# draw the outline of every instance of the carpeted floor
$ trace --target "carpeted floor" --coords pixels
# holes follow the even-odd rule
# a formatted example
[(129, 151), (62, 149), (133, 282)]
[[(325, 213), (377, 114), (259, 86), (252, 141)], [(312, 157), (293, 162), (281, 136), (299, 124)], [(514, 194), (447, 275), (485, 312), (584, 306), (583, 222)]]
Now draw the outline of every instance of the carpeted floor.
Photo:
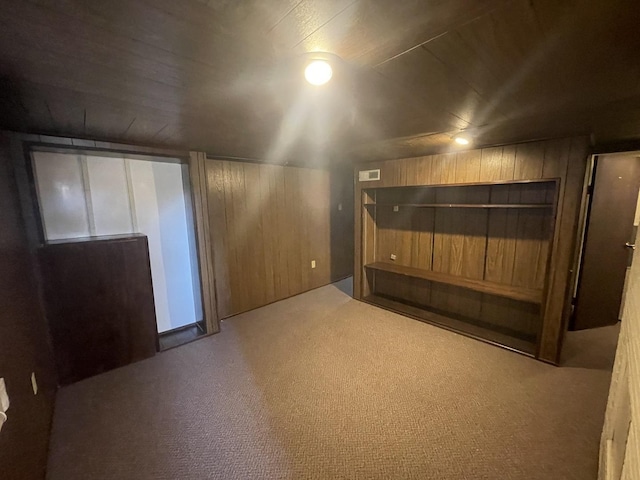
[(222, 333), (162, 353), (151, 359), (63, 388), (57, 398), (48, 473), (49, 480), (134, 479), (405, 479), (457, 479), (588, 480), (596, 478), (598, 449), (618, 328), (614, 327), (569, 334), (564, 367), (559, 368), (352, 300), (336, 286), (328, 286), (224, 321)]

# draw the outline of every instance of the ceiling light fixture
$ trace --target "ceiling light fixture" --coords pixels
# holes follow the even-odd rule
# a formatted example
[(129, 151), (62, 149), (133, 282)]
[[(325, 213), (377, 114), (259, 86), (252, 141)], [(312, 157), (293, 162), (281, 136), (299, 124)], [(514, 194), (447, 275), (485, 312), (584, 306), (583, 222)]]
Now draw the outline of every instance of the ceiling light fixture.
[(307, 65), (304, 72), (306, 80), (311, 84), (317, 86), (324, 85), (332, 78), (333, 72), (331, 65), (327, 62), (323, 60), (314, 60)]
[(470, 142), (471, 141), (467, 138), (462, 136), (456, 136), (454, 139), (455, 142), (460, 145), (468, 145)]

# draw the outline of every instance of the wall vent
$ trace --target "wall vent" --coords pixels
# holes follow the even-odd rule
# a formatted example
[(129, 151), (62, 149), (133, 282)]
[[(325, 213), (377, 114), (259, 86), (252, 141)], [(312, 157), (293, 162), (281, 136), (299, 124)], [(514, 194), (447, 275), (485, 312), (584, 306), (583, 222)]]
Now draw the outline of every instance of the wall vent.
[(380, 180), (380, 169), (376, 169), (374, 170), (369, 170), (359, 171), (359, 180), (360, 182), (369, 181), (375, 181)]

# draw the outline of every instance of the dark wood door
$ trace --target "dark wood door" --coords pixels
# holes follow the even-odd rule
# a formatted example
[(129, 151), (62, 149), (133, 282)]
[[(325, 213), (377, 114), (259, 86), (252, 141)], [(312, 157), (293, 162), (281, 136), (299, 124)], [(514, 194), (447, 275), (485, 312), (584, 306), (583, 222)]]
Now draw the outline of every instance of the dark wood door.
[(615, 324), (618, 320), (626, 273), (632, 251), (626, 244), (634, 241), (634, 219), (640, 185), (640, 159), (637, 154), (600, 155), (596, 160), (593, 191), (587, 228), (580, 277), (572, 326), (576, 330), (598, 327)]

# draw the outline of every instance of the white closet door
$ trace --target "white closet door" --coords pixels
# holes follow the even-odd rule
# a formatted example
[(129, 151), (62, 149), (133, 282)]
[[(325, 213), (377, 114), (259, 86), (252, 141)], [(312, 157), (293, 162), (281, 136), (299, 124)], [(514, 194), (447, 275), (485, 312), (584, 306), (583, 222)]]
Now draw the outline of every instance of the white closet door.
[(98, 156), (86, 156), (86, 163), (90, 188), (91, 205), (95, 229), (95, 235), (109, 235), (134, 233), (124, 159)]
[(126, 159), (129, 165), (135, 208), (136, 221), (139, 231), (147, 236), (148, 240), (152, 279), (155, 300), (158, 331), (162, 332), (172, 329), (165, 272), (160, 233), (160, 221), (158, 208), (156, 187), (153, 172), (153, 163), (149, 161)]
[(156, 190), (157, 207), (159, 214), (159, 226), (161, 253), (164, 263), (165, 277), (171, 321), (171, 329), (196, 322), (193, 278), (188, 231), (190, 227), (187, 222), (185, 195), (182, 178), (182, 168), (180, 164), (153, 162), (152, 167)]
[(52, 240), (81, 237), (90, 235), (90, 231), (85, 194), (85, 188), (81, 164), (81, 157), (77, 155), (64, 154), (47, 152), (33, 152), (33, 157), (40, 208), (44, 226), (46, 239)]

